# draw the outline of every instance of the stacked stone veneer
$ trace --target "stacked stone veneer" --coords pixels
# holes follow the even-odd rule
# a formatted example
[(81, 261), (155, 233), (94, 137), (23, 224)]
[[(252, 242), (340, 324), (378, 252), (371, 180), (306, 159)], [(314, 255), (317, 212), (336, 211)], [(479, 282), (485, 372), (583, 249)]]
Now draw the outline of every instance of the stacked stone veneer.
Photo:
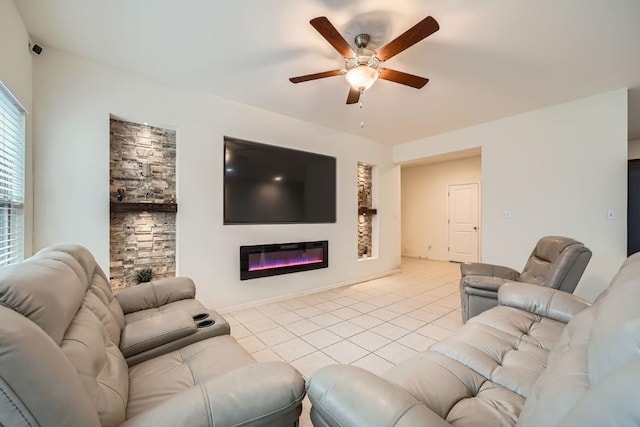
[[(372, 242), (373, 228), (373, 217), (370, 215), (358, 215), (358, 257), (361, 258), (372, 256), (373, 246)], [(372, 208), (372, 166), (362, 163), (358, 163), (358, 207), (363, 207)]]
[[(110, 123), (110, 191), (112, 200), (116, 200), (117, 188), (125, 188), (125, 202), (151, 201), (156, 203), (169, 202), (175, 197), (176, 179), (176, 131), (169, 130), (112, 119)], [(146, 177), (142, 175), (143, 164), (148, 164), (150, 174)]]
[[(113, 203), (133, 203), (140, 202), (175, 203), (176, 179), (175, 167), (176, 161), (176, 135), (175, 131), (111, 119), (110, 124), (110, 196)], [(110, 279), (114, 291), (137, 284), (134, 278), (137, 271), (144, 268), (151, 268), (154, 273), (154, 279), (175, 276), (176, 222), (176, 214), (164, 212), (110, 212)], [(118, 189), (124, 189), (124, 198), (121, 202), (117, 201)], [(149, 164), (149, 176), (143, 176), (143, 164)]]

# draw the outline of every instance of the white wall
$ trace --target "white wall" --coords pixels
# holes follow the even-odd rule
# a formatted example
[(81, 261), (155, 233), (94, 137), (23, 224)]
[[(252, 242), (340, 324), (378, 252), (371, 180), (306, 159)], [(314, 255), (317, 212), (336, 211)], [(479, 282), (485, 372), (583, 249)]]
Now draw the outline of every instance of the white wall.
[(24, 244), (25, 256), (31, 255), (32, 249), (32, 229), (33, 219), (32, 214), (33, 210), (32, 183), (31, 177), (32, 171), (32, 131), (32, 58), (29, 52), (29, 36), (20, 16), (12, 0), (0, 0), (0, 81), (13, 95), (27, 112), (26, 119), (25, 188), (25, 240)]
[[(34, 244), (38, 248), (61, 241), (78, 242), (90, 248), (103, 268), (108, 268), (109, 252), (109, 115), (113, 114), (124, 119), (177, 129), (177, 274), (190, 276), (197, 282), (199, 300), (212, 307), (229, 306), (354, 280), (391, 271), (400, 265), (400, 231), (399, 218), (400, 169), (391, 162), (392, 148), (371, 141), (261, 110), (223, 100), (203, 93), (185, 92), (49, 48), (46, 54), (34, 60), (35, 138), (35, 189), (36, 207)], [(222, 226), (223, 135), (254, 141), (308, 150), (337, 157), (337, 224)], [(239, 246), (243, 245), (329, 239), (330, 267), (326, 269), (245, 281), (239, 281)], [(357, 161), (378, 165), (380, 169), (379, 227), (380, 237), (379, 259), (357, 263)]]
[(438, 260), (448, 260), (448, 186), (456, 184), (481, 183), (481, 160), (479, 156), (413, 166), (404, 166), (401, 172), (402, 250), (402, 256), (422, 257)]
[(0, 41), (0, 81), (5, 85), (27, 110), (31, 111), (32, 91), (32, 63), (29, 51), (29, 40), (27, 31), (17, 10), (12, 0), (0, 0)]
[[(394, 148), (394, 161), (403, 162), (478, 146), (482, 147), (482, 253), (484, 262), (504, 264), (520, 269), (538, 238), (544, 235), (566, 235), (582, 241), (593, 251), (593, 257), (576, 291), (579, 295), (592, 299), (606, 286), (626, 257), (627, 137), (627, 89), (621, 89), (599, 95), (400, 145)], [(607, 209), (616, 209), (617, 220), (607, 220)], [(512, 211), (512, 219), (502, 219), (502, 210)]]

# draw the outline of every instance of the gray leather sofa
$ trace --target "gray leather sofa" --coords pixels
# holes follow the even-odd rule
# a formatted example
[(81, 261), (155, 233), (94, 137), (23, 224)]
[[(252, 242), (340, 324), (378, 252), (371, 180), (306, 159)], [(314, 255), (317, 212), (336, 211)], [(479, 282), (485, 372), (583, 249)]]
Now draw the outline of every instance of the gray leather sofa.
[(565, 292), (532, 284), (509, 282), (501, 286), (498, 292), (499, 305), (472, 318), (449, 337), (432, 345), (428, 351), (419, 354), (391, 369), (381, 377), (352, 366), (333, 365), (323, 368), (312, 375), (308, 384), (308, 394), (312, 403), (311, 416), (315, 426), (370, 426), (459, 426), (488, 427), (517, 425), (522, 427), (589, 426), (638, 426), (640, 419), (640, 325), (640, 252), (628, 258), (609, 286), (591, 306), (585, 301)]
[(463, 322), (476, 315), (488, 309), (497, 305), (497, 295), (499, 287), (508, 281), (516, 281), (535, 284), (572, 293), (575, 289), (592, 255), (591, 251), (580, 242), (567, 237), (557, 236), (546, 236), (539, 240), (530, 255), (521, 273), (511, 268), (497, 265), (478, 263), (461, 264), (460, 268), (461, 272), (460, 291)]
[[(107, 279), (89, 251), (76, 245), (61, 245), (43, 250), (23, 263), (0, 269), (0, 425), (13, 426), (297, 426), (304, 395), (304, 379), (293, 367), (283, 362), (257, 363), (228, 333), (229, 327), (217, 313), (207, 310), (194, 298), (193, 283), (185, 279), (167, 280), (141, 286), (113, 297)], [(124, 353), (144, 356), (128, 366)], [(202, 313), (210, 315), (206, 320), (194, 320), (193, 316)], [(214, 324), (202, 322), (217, 320)]]

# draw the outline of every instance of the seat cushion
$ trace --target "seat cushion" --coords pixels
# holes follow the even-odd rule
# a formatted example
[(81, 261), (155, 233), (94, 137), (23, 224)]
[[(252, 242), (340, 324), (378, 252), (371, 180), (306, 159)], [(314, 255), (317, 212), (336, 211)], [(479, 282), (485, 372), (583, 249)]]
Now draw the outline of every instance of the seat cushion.
[(175, 395), (207, 380), (244, 366), (257, 363), (230, 335), (223, 335), (189, 345), (181, 349), (146, 361), (132, 367), (129, 371), (129, 397), (126, 415), (128, 419), (150, 409)]
[(180, 300), (155, 308), (151, 308), (129, 313), (125, 315), (125, 323), (127, 324), (142, 319), (148, 318), (163, 313), (175, 311), (185, 311), (193, 316), (197, 314), (204, 313), (209, 311), (202, 303), (194, 299), (183, 299), (185, 300)]
[[(432, 345), (428, 352), (421, 353), (389, 370), (383, 377), (403, 388), (451, 424), (457, 426), (511, 426), (515, 424), (536, 380), (545, 367), (550, 349), (562, 333), (565, 323), (545, 318), (510, 307), (499, 306), (470, 319), (467, 324), (445, 339)], [(415, 375), (419, 372), (428, 372), (428, 375)]]

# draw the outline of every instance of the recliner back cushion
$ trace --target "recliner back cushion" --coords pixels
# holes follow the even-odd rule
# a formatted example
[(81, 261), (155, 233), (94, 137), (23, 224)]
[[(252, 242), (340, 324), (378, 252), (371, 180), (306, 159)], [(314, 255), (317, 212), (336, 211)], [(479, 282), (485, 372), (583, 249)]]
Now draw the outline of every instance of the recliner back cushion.
[(552, 427), (561, 425), (561, 421), (570, 409), (586, 392), (589, 386), (587, 356), (588, 358), (588, 343), (595, 316), (595, 311), (592, 307), (584, 310), (574, 317), (564, 330), (562, 334), (549, 354), (546, 368), (537, 379), (520, 415), (517, 426), (535, 427), (539, 426)]
[(44, 256), (37, 255), (19, 264), (3, 268), (0, 272), (0, 304), (10, 308), (21, 314), (34, 322), (43, 330), (59, 345), (78, 308), (82, 305), (86, 293), (87, 285), (79, 278), (84, 274), (79, 264), (68, 254), (58, 252)]
[[(598, 402), (597, 408), (610, 416), (613, 424), (623, 417), (617, 417), (617, 411), (611, 401), (622, 400), (628, 397), (612, 378), (624, 378), (624, 367), (633, 365), (640, 356), (640, 283), (640, 256), (635, 258), (635, 262), (625, 262), (605, 292), (598, 297), (593, 305), (576, 315), (569, 323), (548, 358), (547, 367), (536, 382), (533, 393), (528, 399), (518, 422), (518, 426), (549, 426), (584, 425), (576, 421), (586, 419), (578, 413)], [(594, 419), (587, 425), (603, 425)], [(638, 375), (638, 370), (629, 370), (629, 375)]]
[[(518, 280), (524, 282), (555, 288), (564, 280), (572, 266), (580, 255), (586, 248), (579, 242), (569, 238), (557, 236), (548, 236), (541, 239), (537, 244), (531, 254)], [(576, 284), (584, 269), (584, 267), (580, 269), (579, 275), (576, 279)], [(585, 267), (590, 257), (590, 251), (584, 265)]]
[(540, 285), (544, 286), (547, 281), (547, 279), (551, 272), (552, 265), (545, 260), (541, 260), (533, 256), (528, 261), (526, 267), (520, 275), (517, 281)]
[(573, 406), (561, 423), (562, 427), (583, 427), (592, 426), (596, 427), (607, 426), (638, 426), (640, 418), (640, 407), (637, 403), (637, 389), (640, 382), (640, 358), (634, 358), (611, 372), (589, 390), (577, 404)]
[[(20, 264), (0, 270), (0, 303), (30, 319), (52, 338), (59, 347), (60, 357), (66, 357), (76, 371), (77, 380), (82, 386), (91, 403), (90, 407), (98, 416), (103, 426), (114, 426), (124, 422), (128, 397), (128, 367), (118, 347), (121, 325), (124, 325), (124, 316), (108, 285), (108, 281), (88, 250), (78, 245), (59, 245), (44, 250)], [(68, 381), (64, 378), (60, 378), (59, 387)], [(44, 364), (49, 355), (42, 354)], [(37, 392), (38, 386), (32, 391)]]
[(609, 287), (607, 294), (598, 300), (594, 306), (597, 310), (595, 324), (591, 334), (591, 340), (589, 346), (589, 374), (592, 382), (596, 383), (616, 368), (634, 358), (640, 356), (640, 302), (640, 263), (636, 262), (625, 266), (616, 276)]
[(552, 263), (556, 261), (562, 252), (568, 247), (574, 244), (580, 244), (577, 241), (569, 238), (557, 236), (546, 236), (539, 241), (533, 251), (532, 255), (541, 260)]
[(83, 385), (94, 404), (102, 426), (115, 426), (124, 423), (128, 398), (128, 367), (122, 354), (118, 348), (110, 339), (108, 333), (94, 313), (84, 304), (74, 318), (64, 338), (61, 348), (80, 376)]
[(10, 308), (0, 306), (0, 426), (37, 426), (58, 425), (68, 427), (91, 427), (100, 425), (95, 409), (73, 366), (60, 350), (52, 338), (35, 323)]
[[(106, 327), (112, 341), (119, 346), (121, 331), (125, 323), (124, 314), (120, 305), (113, 295), (108, 279), (89, 250), (79, 245), (71, 244), (58, 244), (44, 249), (38, 253), (38, 256), (49, 257), (54, 256), (58, 251), (70, 255), (81, 268), (82, 273), (78, 273), (82, 279), (89, 287), (89, 293), (98, 298), (89, 306), (92, 310), (101, 320)], [(103, 305), (96, 304), (98, 300)]]
[(125, 319), (123, 311), (120, 305), (113, 295), (108, 281), (101, 268), (96, 263), (91, 279), (91, 286), (86, 297), (86, 302), (89, 302), (91, 310), (95, 313), (105, 326), (112, 341), (118, 346), (120, 345), (121, 332), (125, 324)]

